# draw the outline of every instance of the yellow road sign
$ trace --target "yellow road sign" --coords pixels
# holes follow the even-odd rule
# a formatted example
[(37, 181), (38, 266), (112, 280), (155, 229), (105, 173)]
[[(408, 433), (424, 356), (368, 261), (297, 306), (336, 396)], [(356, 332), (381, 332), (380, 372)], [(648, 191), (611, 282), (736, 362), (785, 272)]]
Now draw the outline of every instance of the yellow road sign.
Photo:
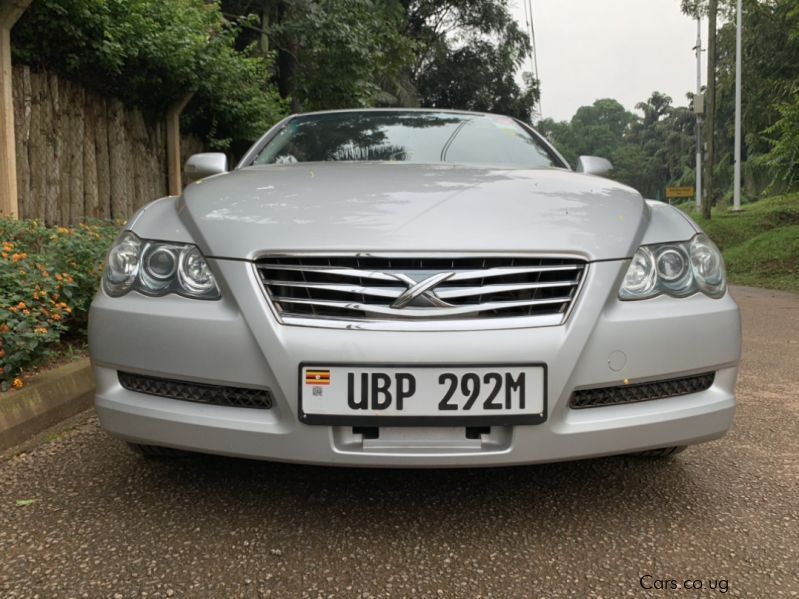
[(689, 198), (694, 197), (695, 191), (693, 187), (666, 187), (666, 198)]

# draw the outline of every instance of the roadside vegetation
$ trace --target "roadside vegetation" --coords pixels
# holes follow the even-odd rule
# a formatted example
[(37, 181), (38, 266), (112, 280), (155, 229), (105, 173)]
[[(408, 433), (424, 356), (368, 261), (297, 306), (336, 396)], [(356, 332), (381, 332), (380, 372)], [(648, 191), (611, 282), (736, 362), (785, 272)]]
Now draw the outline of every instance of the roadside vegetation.
[(716, 243), (724, 254), (730, 282), (734, 284), (780, 289), (799, 292), (799, 194), (795, 193), (760, 200), (743, 206), (740, 212), (718, 209), (713, 211), (712, 220), (704, 219), (692, 203), (681, 204), (680, 208), (690, 215)]
[[(210, 148), (226, 150), (235, 158), (270, 125), (290, 112), (350, 107), (411, 106), (442, 107), (497, 112), (533, 122), (541, 85), (526, 69), (531, 59), (530, 32), (513, 18), (509, 0), (70, 0), (36, 0), (12, 30), (14, 60), (42, 70), (55, 70), (103, 94), (115, 96), (160, 118), (167, 107), (190, 91), (197, 92), (183, 115), (183, 129), (202, 138)], [(744, 141), (743, 190), (747, 200), (797, 190), (799, 186), (799, 0), (745, 0), (744, 5)], [(694, 94), (689, 92), (683, 100), (655, 91), (630, 110), (609, 97), (579, 108), (570, 121), (539, 120), (536, 124), (573, 165), (580, 154), (605, 156), (615, 164), (615, 177), (650, 197), (662, 199), (666, 187), (695, 185), (695, 117), (690, 106)], [(718, 15), (713, 124), (706, 122), (703, 131), (714, 131), (714, 160), (704, 179), (712, 184), (712, 205), (725, 206), (732, 196), (735, 38), (735, 0), (674, 0), (674, 11)]]
[[(715, 89), (704, 89), (706, 111), (713, 93), (714, 115), (705, 114), (704, 143), (713, 131), (714, 159), (705, 154), (704, 194), (712, 206), (708, 219), (690, 201), (681, 205), (723, 250), (731, 283), (799, 291), (799, 185), (799, 0), (776, 2), (764, 0), (744, 0), (743, 57), (743, 141), (742, 184), (743, 210), (731, 212), (734, 174), (735, 22), (735, 0), (674, 0), (686, 15), (695, 16), (698, 10), (707, 25), (711, 13), (717, 13), (719, 27), (715, 36)], [(573, 165), (580, 154), (609, 157), (615, 167), (612, 177), (639, 190), (647, 198), (664, 199), (666, 187), (695, 187), (696, 119), (691, 106), (695, 94), (689, 92), (683, 100), (655, 91), (630, 111), (610, 97), (579, 108), (569, 121), (542, 120), (536, 125)], [(707, 30), (703, 35), (707, 45)]]
[[(182, 116), (182, 130), (201, 137), (209, 149), (223, 150), (235, 158), (268, 127), (290, 112), (349, 107), (418, 106), (454, 108), (504, 113), (532, 123), (541, 83), (524, 70), (531, 60), (529, 32), (512, 17), (510, 0), (69, 0), (35, 0), (12, 30), (13, 60), (40, 72), (55, 71), (104, 96), (116, 97), (156, 119), (189, 91), (195, 94)], [(732, 0), (719, 0), (719, 16), (715, 129), (717, 138), (712, 220), (704, 219), (688, 204), (682, 205), (723, 249), (731, 282), (799, 291), (799, 70), (799, 0), (745, 0), (744, 57), (744, 209), (739, 213), (727, 211), (732, 193), (733, 114), (735, 37)], [(24, 373), (49, 362), (69, 348), (84, 345), (88, 306), (99, 282), (104, 254), (117, 232), (116, 224), (95, 222), (71, 227), (44, 227), (40, 222), (0, 220), (0, 391), (24, 385)], [(695, 118), (687, 103), (656, 91), (630, 111), (614, 99), (602, 99), (579, 109), (570, 121), (542, 120), (535, 124), (573, 164), (580, 154), (602, 155), (613, 160), (616, 178), (639, 189), (646, 197), (663, 198), (665, 186), (694, 186)], [(675, 10), (709, 10), (710, 3), (674, 0)]]
[[(799, 187), (799, 0), (770, 1), (764, 0), (744, 0), (743, 57), (743, 133), (742, 191), (745, 201), (796, 191)], [(646, 197), (664, 199), (666, 186), (695, 186), (696, 119), (691, 108), (694, 92), (688, 92), (684, 98), (674, 98), (655, 90), (648, 98), (642, 98), (632, 113), (614, 99), (606, 98), (580, 108), (569, 121), (542, 120), (537, 125), (573, 165), (579, 155), (598, 155), (610, 159), (615, 168), (613, 177), (641, 191)], [(714, 164), (712, 171), (711, 204), (722, 209), (731, 204), (734, 172), (735, 24), (736, 1), (718, 0), (718, 27), (716, 61)], [(693, 15), (698, 7), (704, 18), (710, 9), (707, 1), (683, 0), (682, 6), (687, 15)], [(706, 135), (710, 126), (706, 117), (702, 132)], [(709, 179), (706, 165), (705, 192)], [(681, 9), (678, 0), (674, 0), (676, 10)]]
[(115, 96), (159, 119), (168, 106), (193, 90), (195, 95), (183, 114), (183, 129), (204, 139), (210, 148), (230, 151), (236, 157), (271, 125), (290, 112), (349, 107), (392, 106), (441, 106), (506, 113), (529, 121), (539, 93), (538, 82), (528, 72), (516, 77), (523, 64), (529, 64), (531, 46), (527, 32), (513, 18), (506, 0), (36, 0), (12, 30), (13, 61), (41, 70), (54, 70), (104, 95)]
[(0, 218), (0, 391), (22, 387), (24, 383), (23, 373), (69, 352), (72, 347), (84, 347), (89, 305), (100, 280), (105, 253), (118, 232), (118, 225), (107, 223), (91, 223), (70, 227), (46, 227), (35, 221)]
[[(181, 131), (199, 136), (209, 149), (223, 150), (235, 158), (275, 122), (291, 112), (347, 107), (394, 106), (442, 106), (507, 113), (530, 122), (538, 93), (538, 82), (527, 73), (516, 79), (523, 64), (529, 64), (531, 43), (525, 30), (514, 20), (506, 0), (35, 0), (12, 30), (13, 61), (39, 72), (55, 72), (105, 97), (116, 97), (154, 120), (162, 119), (167, 108), (190, 92), (195, 94), (182, 115)], [(118, 229), (114, 224), (96, 222), (70, 227), (46, 227), (35, 221), (0, 220), (0, 391), (21, 387), (31, 369), (49, 364), (71, 348), (84, 346), (87, 310), (100, 279), (102, 260)]]

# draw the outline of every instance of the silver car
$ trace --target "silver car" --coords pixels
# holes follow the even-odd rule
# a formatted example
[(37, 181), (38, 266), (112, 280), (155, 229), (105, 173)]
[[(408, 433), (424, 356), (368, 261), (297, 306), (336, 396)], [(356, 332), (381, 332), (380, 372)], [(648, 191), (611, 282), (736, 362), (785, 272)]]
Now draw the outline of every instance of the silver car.
[(90, 346), (97, 386), (96, 407), (103, 429), (152, 456), (182, 450), (282, 461), (348, 466), (444, 467), (525, 464), (636, 452), (660, 457), (723, 435), (731, 425), (741, 334), (738, 308), (727, 291), (723, 261), (718, 249), (686, 215), (667, 204), (645, 200), (635, 190), (602, 177), (611, 166), (605, 159), (582, 157), (575, 173), (551, 145), (527, 125), (508, 117), (453, 111), (411, 110), (351, 110), (294, 115), (275, 125), (229, 173), (223, 154), (200, 154), (190, 158), (185, 169), (195, 180), (180, 197), (166, 197), (146, 205), (130, 221), (110, 251), (102, 285), (90, 312)]

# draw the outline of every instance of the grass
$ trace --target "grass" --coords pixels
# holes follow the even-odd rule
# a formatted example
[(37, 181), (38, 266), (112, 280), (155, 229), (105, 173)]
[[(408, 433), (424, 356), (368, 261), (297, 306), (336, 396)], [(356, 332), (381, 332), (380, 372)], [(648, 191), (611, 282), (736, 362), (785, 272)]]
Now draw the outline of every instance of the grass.
[(739, 213), (728, 210), (714, 210), (711, 220), (703, 219), (692, 204), (684, 204), (679, 207), (690, 215), (721, 249), (725, 257), (730, 283), (799, 292), (799, 193), (763, 199), (743, 206)]

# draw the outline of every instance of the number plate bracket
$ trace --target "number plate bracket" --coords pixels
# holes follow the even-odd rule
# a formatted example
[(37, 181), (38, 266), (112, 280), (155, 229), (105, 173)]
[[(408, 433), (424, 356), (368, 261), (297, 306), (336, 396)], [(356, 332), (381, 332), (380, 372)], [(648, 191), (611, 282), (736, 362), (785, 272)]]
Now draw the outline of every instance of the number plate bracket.
[[(541, 424), (547, 420), (548, 406), (548, 393), (547, 364), (538, 363), (420, 364), (325, 362), (301, 362), (298, 369), (298, 415), (300, 422), (311, 425), (347, 426), (408, 427), (430, 426), (467, 427), (531, 425)], [(349, 367), (355, 369), (401, 369), (411, 371), (426, 369), (479, 369), (494, 368), (498, 370), (523, 367), (541, 369), (543, 381), (543, 404), (540, 412), (519, 414), (483, 414), (445, 413), (434, 415), (395, 415), (383, 414), (370, 410), (363, 414), (332, 414), (306, 413), (303, 408), (303, 389), (310, 382), (305, 368), (311, 366), (315, 369), (320, 369), (321, 374), (314, 372), (314, 376), (325, 377), (322, 365), (327, 368)], [(440, 398), (431, 396), (430, 401), (438, 402)]]

